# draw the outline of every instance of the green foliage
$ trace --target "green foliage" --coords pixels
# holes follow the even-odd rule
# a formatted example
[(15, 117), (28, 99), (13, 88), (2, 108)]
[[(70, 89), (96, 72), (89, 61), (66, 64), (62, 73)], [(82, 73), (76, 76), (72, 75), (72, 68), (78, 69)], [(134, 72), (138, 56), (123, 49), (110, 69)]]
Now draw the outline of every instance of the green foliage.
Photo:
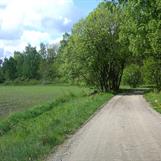
[(132, 64), (125, 68), (123, 75), (123, 83), (126, 85), (128, 85), (134, 88), (135, 88), (142, 83), (142, 75), (140, 67), (138, 65)]
[[(122, 77), (124, 67), (130, 64), (138, 64), (141, 68), (148, 59), (152, 59), (155, 63), (151, 64), (152, 70), (150, 67), (146, 67), (145, 78), (146, 82), (154, 83), (159, 90), (161, 89), (160, 80), (161, 49), (161, 13), (160, 15), (161, 7), (161, 1), (159, 0), (148, 1), (140, 0), (115, 0), (109, 1), (105, 0), (98, 5), (99, 6), (85, 18), (81, 20), (73, 26), (71, 34), (65, 33), (63, 36), (63, 40), (58, 44), (47, 45), (43, 43), (40, 44), (40, 51), (38, 52), (35, 47), (28, 45), (23, 53), (15, 52), (13, 58), (5, 59), (5, 60), (2, 66), (0, 82), (6, 81), (9, 82), (16, 80), (25, 80), (36, 79), (45, 82), (57, 81), (58, 82), (66, 82), (74, 84), (85, 84), (93, 86), (101, 91), (118, 90)], [(153, 78), (148, 77), (152, 71), (154, 71)]]
[(147, 84), (155, 84), (156, 86), (156, 88), (159, 92), (161, 89), (161, 61), (159, 60), (155, 60), (151, 57), (144, 61), (144, 79)]
[(23, 70), (24, 59), (24, 55), (20, 52), (15, 51), (14, 54), (14, 58), (16, 62), (16, 69), (17, 77), (19, 78), (23, 78), (24, 77)]
[(39, 53), (43, 61), (44, 60), (47, 58), (47, 49), (45, 44), (44, 43), (40, 43), (40, 49)]
[(25, 47), (25, 51), (23, 52), (14, 51), (14, 57), (10, 57), (9, 59), (5, 58), (0, 71), (1, 78), (0, 83), (3, 83), (5, 80), (5, 84), (11, 84), (13, 81), (13, 84), (22, 82), (26, 83), (31, 81), (29, 80), (46, 80), (51, 81), (55, 80), (58, 74), (57, 73), (57, 65), (56, 60), (58, 48), (58, 45), (52, 45), (48, 46), (42, 43), (40, 45), (40, 50), (41, 51), (37, 52), (36, 47), (32, 47), (29, 43), (29, 45)]
[[(123, 4), (122, 7), (122, 12), (124, 16), (120, 29), (121, 29), (119, 35), (120, 35), (119, 39), (121, 43), (123, 43), (127, 44), (129, 52), (133, 55), (137, 56), (142, 62), (146, 59), (146, 70), (145, 77), (146, 81), (155, 83), (158, 89), (161, 89), (160, 84), (158, 81), (160, 81), (160, 75), (161, 51), (161, 20), (160, 22), (161, 16), (160, 12), (161, 10), (161, 0), (145, 1), (141, 0), (137, 0), (133, 1), (131, 0)], [(152, 75), (152, 71), (154, 72)], [(150, 62), (153, 61), (153, 63)]]
[[(93, 96), (81, 96), (74, 98), (72, 96), (70, 97), (74, 99), (68, 99), (68, 101), (60, 100), (57, 104), (53, 103), (42, 105), (41, 107), (35, 107), (36, 113), (36, 118), (34, 113), (31, 115), (34, 116), (29, 119), (20, 120), (18, 123), (11, 127), (10, 131), (0, 137), (0, 161), (18, 161), (16, 160), (26, 161), (30, 160), (34, 161), (43, 160), (53, 147), (63, 142), (67, 135), (71, 134), (77, 130), (96, 110), (100, 108), (101, 105), (112, 97), (112, 94), (101, 94)], [(14, 121), (21, 117), (21, 113), (20, 115), (16, 115), (11, 117), (15, 118), (10, 120), (10, 125)], [(28, 118), (28, 113), (24, 113), (24, 117)], [(42, 112), (40, 115), (37, 115), (37, 112)], [(44, 109), (48, 109), (47, 111), (43, 111)], [(40, 108), (40, 111), (38, 109)]]
[(55, 80), (57, 76), (56, 56), (57, 57), (58, 46), (56, 44), (48, 46), (42, 43), (40, 45), (40, 49), (39, 53), (41, 57), (41, 59), (39, 69), (39, 73), (41, 77), (42, 80), (45, 81), (50, 80), (48, 81)]
[(101, 3), (96, 10), (93, 11), (86, 19), (82, 20), (73, 27), (72, 33), (62, 55), (64, 61), (62, 64), (62, 70), (67, 79), (73, 82), (79, 82), (84, 81), (88, 84), (96, 86), (100, 91), (117, 90), (119, 87), (121, 78), (125, 62), (125, 57), (126, 53), (121, 51), (121, 45), (118, 41), (119, 26), (120, 20), (120, 13), (116, 6), (113, 3), (109, 2), (107, 3)]
[(0, 68), (0, 83), (3, 83), (5, 79), (4, 76), (3, 71), (1, 65)]
[(144, 96), (153, 106), (156, 111), (161, 113), (161, 91), (160, 93), (152, 92), (148, 92), (150, 93), (146, 93)]
[(15, 62), (14, 58), (10, 57), (9, 59), (5, 58), (3, 64), (3, 68), (4, 78), (7, 80), (14, 80), (16, 77), (16, 60)]
[(24, 58), (23, 71), (24, 77), (30, 79), (37, 79), (39, 78), (39, 74), (38, 72), (40, 60), (40, 56), (37, 51), (35, 47), (32, 47), (29, 43), (28, 47), (27, 45), (24, 53)]
[(39, 52), (41, 59), (40, 61), (39, 72), (41, 76), (41, 80), (42, 79), (44, 80), (48, 78), (48, 70), (47, 55), (47, 48), (45, 44), (44, 43), (40, 43), (40, 51)]
[(71, 34), (65, 33), (64, 32), (63, 38), (64, 39), (60, 41), (60, 45), (58, 53), (59, 51), (59, 53), (63, 52), (64, 49), (67, 45), (70, 35)]
[(41, 105), (33, 108), (31, 108), (24, 112), (14, 114), (10, 116), (6, 119), (1, 122), (0, 123), (0, 136), (4, 135), (5, 134), (9, 131), (19, 123), (22, 121), (29, 119), (32, 119), (39, 116), (44, 113), (48, 111), (52, 110), (52, 107), (53, 108), (61, 103), (64, 103), (75, 97), (73, 96), (77, 97), (72, 93), (68, 93), (67, 95), (64, 95), (55, 99), (56, 100), (52, 102), (45, 105)]

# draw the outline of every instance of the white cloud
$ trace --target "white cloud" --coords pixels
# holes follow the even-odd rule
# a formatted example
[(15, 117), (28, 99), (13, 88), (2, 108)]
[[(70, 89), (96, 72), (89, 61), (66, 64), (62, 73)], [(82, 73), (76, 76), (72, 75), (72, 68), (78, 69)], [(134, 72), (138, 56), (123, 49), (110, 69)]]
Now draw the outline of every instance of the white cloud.
[(21, 42), (25, 42), (30, 43), (34, 46), (40, 45), (39, 44), (41, 39), (42, 42), (50, 42), (51, 40), (50, 35), (49, 34), (44, 32), (43, 34), (43, 32), (33, 31), (24, 31), (22, 36), (21, 37)]
[(64, 31), (69, 30), (74, 20), (72, 13), (74, 9), (74, 5), (73, 0), (0, 0), (0, 6), (4, 6), (0, 8), (0, 48), (4, 48), (4, 53), (7, 51), (13, 52), (15, 50), (20, 50), (24, 49), (25, 45), (28, 43), (30, 43), (37, 46), (40, 42), (52, 43), (56, 38), (56, 42), (59, 39)]
[(2, 29), (11, 29), (19, 27), (19, 25), (28, 25), (35, 26), (35, 24), (40, 25), (41, 21), (42, 18), (45, 17), (53, 17), (51, 18), (63, 17), (68, 14), (69, 14), (70, 10), (73, 6), (73, 4), (72, 0), (9, 0), (6, 8), (2, 14), (2, 26), (1, 24)]
[(63, 24), (65, 25), (69, 24), (72, 20), (65, 17), (64, 20)]

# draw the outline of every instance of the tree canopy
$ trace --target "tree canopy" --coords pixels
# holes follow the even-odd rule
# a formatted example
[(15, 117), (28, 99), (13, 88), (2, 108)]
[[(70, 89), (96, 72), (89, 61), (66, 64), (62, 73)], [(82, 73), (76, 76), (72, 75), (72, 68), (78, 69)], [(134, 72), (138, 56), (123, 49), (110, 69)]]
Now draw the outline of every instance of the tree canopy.
[(4, 59), (3, 63), (0, 63), (0, 82), (8, 81), (9, 80), (13, 81), (16, 79), (33, 79), (49, 81), (60, 81), (93, 86), (101, 91), (118, 90), (121, 83), (122, 77), (126, 78), (137, 85), (144, 82), (144, 83), (153, 84), (159, 91), (161, 88), (161, 13), (161, 0), (118, 0), (108, 1), (104, 0), (89, 15), (75, 24), (74, 25), (70, 34), (66, 32), (63, 36), (63, 40), (59, 43), (61, 44), (47, 45), (41, 42), (39, 51), (30, 45), (26, 46), (24, 52), (15, 51), (13, 57)]

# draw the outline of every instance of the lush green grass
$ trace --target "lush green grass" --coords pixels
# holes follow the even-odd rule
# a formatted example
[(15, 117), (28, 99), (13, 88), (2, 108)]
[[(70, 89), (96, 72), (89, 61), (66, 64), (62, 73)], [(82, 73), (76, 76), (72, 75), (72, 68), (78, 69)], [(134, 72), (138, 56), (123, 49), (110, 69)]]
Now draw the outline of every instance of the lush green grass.
[(66, 137), (71, 134), (83, 124), (96, 110), (100, 108), (100, 106), (112, 97), (112, 94), (106, 93), (108, 94), (99, 94), (92, 96), (85, 94), (88, 90), (83, 90), (86, 92), (81, 92), (76, 87), (72, 87), (76, 89), (72, 94), (72, 92), (61, 95), (49, 103), (48, 103), (30, 108), (22, 112), (16, 113), (4, 119), (0, 123), (0, 161), (40, 161), (44, 159), (55, 146), (63, 142)]
[(82, 92), (86, 92), (89, 90), (86, 88), (81, 88), (74, 86), (44, 86), (37, 85), (35, 86), (0, 86), (0, 119), (1, 119), (15, 112), (19, 111), (23, 111), (35, 105), (41, 104), (45, 102), (50, 102), (62, 96), (72, 92), (73, 94), (78, 95), (78, 96), (82, 94)]
[(150, 92), (145, 94), (145, 98), (152, 104), (155, 110), (161, 113), (161, 92), (159, 93)]

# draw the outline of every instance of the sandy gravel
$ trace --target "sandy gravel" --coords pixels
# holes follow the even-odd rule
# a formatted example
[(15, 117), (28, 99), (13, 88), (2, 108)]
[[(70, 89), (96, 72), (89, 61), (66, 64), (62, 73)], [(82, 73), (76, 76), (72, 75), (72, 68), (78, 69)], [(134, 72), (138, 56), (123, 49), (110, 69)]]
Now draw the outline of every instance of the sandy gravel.
[(49, 157), (48, 161), (161, 161), (161, 115), (157, 113), (149, 107), (149, 105), (144, 99), (142, 95), (136, 94), (132, 94), (130, 95), (117, 95), (100, 111), (84, 126), (74, 135), (69, 139), (62, 145), (58, 147), (57, 151)]

